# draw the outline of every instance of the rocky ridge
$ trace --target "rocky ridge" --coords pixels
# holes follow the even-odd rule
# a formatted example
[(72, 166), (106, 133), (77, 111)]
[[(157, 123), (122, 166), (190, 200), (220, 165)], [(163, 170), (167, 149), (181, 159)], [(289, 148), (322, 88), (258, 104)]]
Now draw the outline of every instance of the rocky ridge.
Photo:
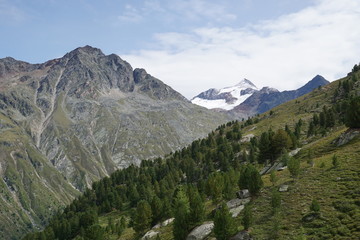
[[(220, 124), (228, 121), (227, 116), (212, 112), (192, 104), (180, 94), (159, 80), (150, 75), (143, 69), (133, 69), (128, 63), (115, 54), (106, 55), (99, 49), (86, 46), (71, 51), (61, 58), (48, 61), (42, 64), (30, 64), (10, 58), (0, 59), (0, 172), (2, 193), (0, 200), (0, 238), (4, 239), (17, 238), (33, 228), (40, 228), (55, 210), (75, 197), (78, 193), (91, 186), (92, 182), (108, 175), (117, 169), (140, 163), (142, 159), (154, 158), (178, 149), (205, 135)], [(17, 232), (12, 231), (13, 225), (17, 225)]]
[(238, 119), (250, 117), (267, 111), (281, 104), (304, 95), (310, 92), (319, 86), (323, 86), (329, 83), (326, 79), (319, 75), (317, 75), (305, 85), (298, 89), (289, 91), (280, 91), (274, 88), (268, 87), (264, 87), (259, 90), (253, 83), (246, 79), (245, 79), (235, 86), (224, 88), (219, 90), (215, 89), (210, 89), (198, 95), (191, 100), (193, 103), (201, 106), (218, 111), (225, 111), (230, 114), (233, 118)]

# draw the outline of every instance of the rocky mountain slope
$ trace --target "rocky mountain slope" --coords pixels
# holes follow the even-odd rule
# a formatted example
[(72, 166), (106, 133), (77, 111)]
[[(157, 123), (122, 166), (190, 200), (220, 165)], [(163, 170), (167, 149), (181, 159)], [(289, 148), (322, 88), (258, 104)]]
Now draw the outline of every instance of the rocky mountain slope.
[(197, 140), (187, 147), (168, 156), (152, 161), (146, 161), (139, 167), (131, 167), (114, 172), (110, 177), (102, 179), (82, 196), (57, 215), (44, 231), (27, 235), (23, 240), (44, 239), (92, 239), (95, 235), (99, 239), (160, 239), (164, 240), (181, 239), (360, 239), (360, 193), (359, 189), (360, 177), (359, 150), (360, 146), (360, 68), (357, 64), (348, 76), (333, 82), (308, 94), (273, 108), (271, 112), (265, 112), (241, 122), (233, 121), (220, 126), (205, 138)]
[(264, 87), (259, 90), (253, 83), (246, 79), (242, 81), (238, 84), (232, 87), (227, 87), (219, 90), (215, 89), (210, 89), (198, 95), (192, 99), (192, 103), (200, 105), (210, 109), (227, 111), (236, 118), (244, 118), (268, 111), (268, 110), (290, 100), (297, 98), (310, 92), (314, 89), (320, 86), (323, 86), (329, 83), (328, 81), (321, 76), (317, 75), (315, 77), (302, 87), (296, 90), (279, 92), (276, 88)]
[(92, 182), (108, 175), (118, 168), (126, 167), (132, 164), (138, 165), (142, 159), (154, 158), (178, 149), (203, 136), (220, 124), (227, 121), (227, 117), (192, 104), (180, 94), (159, 80), (146, 73), (144, 69), (133, 69), (130, 65), (115, 54), (105, 55), (98, 49), (88, 46), (73, 50), (61, 58), (48, 61), (42, 64), (31, 64), (10, 58), (0, 59), (0, 190), (0, 239), (14, 239), (35, 227), (40, 227), (56, 209), (71, 200), (81, 191), (90, 186)]
[(302, 87), (296, 90), (288, 91), (283, 91), (281, 92), (273, 88), (265, 87), (258, 91), (253, 94), (248, 98), (241, 104), (233, 109), (232, 112), (236, 115), (245, 115), (252, 116), (256, 114), (263, 113), (281, 104), (304, 95), (310, 92), (320, 86), (324, 86), (330, 82), (325, 79), (319, 75), (315, 76), (315, 77)]

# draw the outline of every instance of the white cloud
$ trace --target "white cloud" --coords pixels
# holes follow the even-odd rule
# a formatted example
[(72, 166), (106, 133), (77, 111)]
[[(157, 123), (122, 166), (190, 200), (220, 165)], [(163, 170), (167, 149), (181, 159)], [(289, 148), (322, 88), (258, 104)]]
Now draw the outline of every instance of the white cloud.
[[(360, 2), (356, 0), (318, 0), (315, 6), (306, 8), (298, 12), (282, 16), (277, 19), (264, 21), (238, 29), (226, 27), (218, 28), (200, 28), (186, 34), (178, 33), (159, 33), (154, 36), (158, 43), (156, 50), (143, 50), (121, 56), (136, 67), (143, 67), (151, 74), (159, 78), (189, 98), (211, 87), (222, 87), (235, 84), (245, 77), (253, 81), (258, 87), (271, 86), (281, 90), (298, 88), (317, 74), (321, 74), (329, 80), (334, 80), (345, 75), (355, 63), (360, 62), (360, 30), (358, 26), (360, 21)], [(198, 1), (200, 10), (203, 1)]]

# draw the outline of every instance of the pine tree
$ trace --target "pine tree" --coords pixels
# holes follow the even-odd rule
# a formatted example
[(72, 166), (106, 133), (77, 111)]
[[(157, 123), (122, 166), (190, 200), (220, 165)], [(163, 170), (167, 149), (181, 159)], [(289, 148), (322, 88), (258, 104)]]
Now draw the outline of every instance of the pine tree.
[(189, 195), (190, 213), (189, 218), (190, 224), (191, 226), (195, 226), (202, 222), (205, 217), (205, 206), (203, 201), (196, 187), (190, 187), (189, 190)]
[(246, 204), (244, 209), (243, 212), (244, 210), (242, 221), (243, 225), (245, 230), (248, 230), (251, 226), (253, 222), (253, 219), (251, 206), (250, 204)]
[(146, 230), (150, 228), (151, 224), (152, 216), (151, 207), (149, 203), (145, 200), (142, 200), (138, 202), (134, 219), (134, 231), (135, 229), (136, 233), (141, 234), (145, 232)]
[(207, 183), (207, 186), (208, 194), (212, 197), (214, 202), (218, 202), (222, 199), (222, 195), (224, 187), (224, 179), (221, 173), (215, 172), (209, 176)]
[(332, 163), (334, 168), (340, 167), (338, 166), (340, 165), (337, 155), (334, 154), (332, 158)]
[(271, 199), (271, 204), (273, 211), (274, 214), (279, 207), (280, 207), (281, 203), (281, 196), (279, 191), (278, 193), (278, 191), (274, 189), (272, 192)]
[(360, 97), (355, 97), (357, 98), (352, 98), (350, 101), (348, 109), (346, 111), (346, 126), (350, 128), (360, 128)]
[(294, 178), (298, 176), (300, 172), (300, 161), (298, 159), (291, 157), (289, 161), (288, 162), (288, 169), (292, 177)]
[(152, 225), (154, 225), (162, 219), (163, 215), (163, 208), (162, 201), (155, 195), (152, 200), (150, 206), (151, 204), (152, 218)]
[(174, 208), (174, 216), (175, 218), (173, 228), (173, 236), (175, 240), (181, 240), (185, 239), (188, 233), (189, 229), (189, 217), (190, 209), (188, 197), (186, 195), (182, 187), (180, 187), (176, 195), (175, 203)]
[(276, 133), (273, 138), (272, 144), (272, 148), (275, 155), (276, 155), (280, 154), (283, 149), (289, 149), (292, 145), (292, 141), (290, 137), (286, 131), (282, 129), (279, 129)]
[(217, 240), (226, 240), (236, 233), (236, 229), (234, 220), (231, 215), (227, 206), (224, 202), (219, 209), (216, 212), (214, 220), (214, 232)]
[(265, 160), (271, 159), (271, 152), (270, 154), (271, 149), (269, 135), (267, 132), (263, 132), (261, 135), (259, 142), (259, 155), (258, 162), (260, 163), (264, 163), (267, 161)]
[(276, 174), (274, 170), (272, 170), (270, 174), (270, 180), (273, 186), (275, 186), (276, 182), (277, 182), (277, 178)]

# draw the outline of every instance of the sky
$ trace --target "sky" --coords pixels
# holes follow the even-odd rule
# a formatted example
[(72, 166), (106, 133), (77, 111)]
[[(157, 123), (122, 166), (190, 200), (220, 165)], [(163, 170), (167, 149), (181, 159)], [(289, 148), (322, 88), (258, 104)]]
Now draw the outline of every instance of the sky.
[(144, 68), (150, 74), (166, 83), (190, 99), (201, 92), (211, 88), (221, 88), (234, 85), (246, 78), (250, 80), (258, 87), (268, 86), (283, 90), (290, 90), (299, 88), (319, 73), (331, 82), (346, 75), (356, 63), (360, 63), (360, 0), (354, 0), (142, 0), (0, 0), (0, 58), (10, 56), (16, 59), (34, 63), (41, 63), (51, 59), (57, 58), (78, 47), (88, 45), (99, 48), (106, 54), (116, 53), (135, 68)]

